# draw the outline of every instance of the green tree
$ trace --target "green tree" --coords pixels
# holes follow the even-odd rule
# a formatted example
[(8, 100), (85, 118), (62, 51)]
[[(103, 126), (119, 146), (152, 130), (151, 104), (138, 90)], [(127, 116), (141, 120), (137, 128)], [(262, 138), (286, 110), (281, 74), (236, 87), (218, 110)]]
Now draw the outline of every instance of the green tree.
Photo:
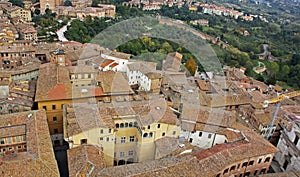
[(21, 7), (25, 7), (24, 6), (23, 0), (10, 0), (8, 1), (12, 3), (12, 5), (13, 5)]
[(100, 4), (100, 0), (92, 0), (92, 7), (98, 7), (98, 4)]
[(72, 6), (72, 2), (70, 0), (66, 0), (64, 3), (64, 6)]

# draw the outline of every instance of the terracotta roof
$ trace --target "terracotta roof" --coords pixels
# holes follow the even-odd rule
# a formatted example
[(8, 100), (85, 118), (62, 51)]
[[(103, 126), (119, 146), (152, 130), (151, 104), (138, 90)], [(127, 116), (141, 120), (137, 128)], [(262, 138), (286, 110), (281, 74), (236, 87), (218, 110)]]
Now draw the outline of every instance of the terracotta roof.
[(69, 176), (75, 177), (78, 176), (78, 177), (87, 176), (91, 175), (92, 176), (96, 175), (96, 172), (101, 170), (106, 167), (105, 166), (104, 156), (102, 151), (100, 147), (92, 145), (82, 145), (68, 150), (67, 152), (68, 160)]
[(103, 116), (103, 113), (101, 112), (96, 104), (82, 103), (76, 103), (78, 104), (73, 103), (75, 104), (70, 104), (66, 106), (66, 114), (64, 118), (64, 128), (65, 126), (66, 130), (64, 133), (68, 136), (70, 136), (75, 135), (80, 133), (97, 127), (101, 127), (114, 128), (115, 126), (113, 120), (110, 116)]
[[(99, 87), (94, 86), (86, 87), (77, 87), (72, 85), (69, 76), (69, 69), (75, 72), (76, 68), (72, 67), (71, 68), (60, 66), (58, 66), (55, 64), (48, 63), (41, 65), (39, 72), (39, 77), (37, 82), (36, 97), (36, 101), (57, 100), (68, 99), (79, 98), (99, 96), (103, 95), (103, 89)], [(106, 78), (105, 82), (101, 82), (105, 85), (110, 84), (114, 81), (107, 80), (110, 78)], [(86, 68), (84, 69), (79, 69), (79, 71), (84, 72), (89, 72)], [(113, 89), (109, 91), (114, 91)], [(121, 84), (123, 83), (125, 82), (121, 82)], [(91, 68), (92, 67), (86, 67)]]
[(96, 78), (97, 81), (101, 81), (101, 85), (103, 89), (104, 93), (115, 93), (113, 92), (121, 93), (119, 92), (126, 93), (134, 93), (128, 84), (128, 81), (126, 80), (122, 74), (122, 73), (110, 71), (105, 71), (99, 73)]
[(178, 138), (167, 137), (163, 137), (155, 141), (155, 151), (158, 156), (159, 154), (159, 158), (165, 157), (166, 156), (172, 153), (180, 148), (179, 145), (180, 144)]
[(244, 140), (237, 141), (233, 143), (219, 144), (209, 149), (205, 150), (200, 150), (194, 153), (176, 157), (162, 158), (164, 159), (145, 162), (123, 166), (111, 167), (104, 169), (98, 172), (97, 176), (139, 176), (143, 177), (148, 176), (165, 176), (169, 177), (178, 176), (188, 176), (211, 177), (224, 170), (227, 166), (232, 164), (243, 160), (247, 160), (252, 157), (255, 157), (269, 154), (273, 154), (278, 151), (276, 148), (262, 137), (256, 134), (255, 132), (250, 131), (245, 133), (246, 139)]
[(55, 159), (49, 132), (48, 127), (46, 115), (44, 110), (39, 110), (6, 115), (0, 115), (0, 127), (4, 127), (8, 128), (14, 126), (21, 128), (23, 134), (23, 127), (26, 126), (26, 143), (27, 151), (23, 152), (19, 152), (14, 156), (3, 156), (0, 167), (0, 172), (1, 170), (3, 176), (20, 176), (21, 173), (23, 177), (24, 176), (59, 176), (59, 171)]
[(114, 62), (114, 60), (109, 59), (105, 59), (101, 65), (99, 65), (103, 68), (104, 68)]

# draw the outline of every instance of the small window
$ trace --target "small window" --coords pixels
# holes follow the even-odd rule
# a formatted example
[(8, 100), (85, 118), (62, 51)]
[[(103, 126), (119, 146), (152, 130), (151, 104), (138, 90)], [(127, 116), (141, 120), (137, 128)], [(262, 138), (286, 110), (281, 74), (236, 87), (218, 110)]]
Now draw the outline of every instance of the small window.
[(46, 110), (47, 110), (47, 106), (43, 106), (43, 109)]
[(150, 125), (148, 125), (148, 129), (150, 129)]
[(160, 128), (160, 124), (159, 125), (158, 123), (157, 128)]
[(248, 163), (249, 162), (245, 162), (242, 164), (242, 168), (245, 167), (247, 167)]
[(56, 110), (56, 105), (52, 105), (52, 110)]
[(130, 142), (134, 142), (135, 138), (134, 136), (130, 136)]
[(270, 159), (272, 158), (268, 157), (267, 157), (264, 162), (270, 162)]
[(261, 157), (258, 161), (258, 164), (262, 162), (262, 158)]
[(248, 165), (250, 166), (254, 164), (254, 162), (255, 161), (251, 160)]
[(267, 169), (263, 168), (260, 173), (260, 174), (264, 174), (266, 171), (266, 170)]
[(114, 152), (114, 158), (116, 158), (116, 152)]
[(202, 135), (202, 132), (199, 132), (199, 137), (203, 136)]
[(176, 135), (176, 131), (173, 131), (173, 135)]
[(229, 169), (228, 171), (228, 168), (224, 170), (223, 175), (228, 173)]
[(100, 134), (103, 134), (103, 129), (101, 129), (100, 132)]
[(57, 134), (58, 133), (58, 129), (56, 127), (54, 130), (54, 134)]
[(106, 141), (109, 142), (109, 137), (108, 138), (107, 136)]
[(163, 131), (162, 136), (165, 136), (165, 132), (164, 133)]
[(81, 139), (81, 146), (83, 144), (87, 144), (87, 139)]
[(2, 139), (1, 137), (0, 142), (1, 144), (5, 144), (3, 137)]
[(126, 137), (124, 136), (125, 137), (121, 137), (121, 143), (125, 143), (126, 141)]
[(235, 170), (236, 166), (235, 165), (231, 167), (230, 170), (231, 171)]
[(108, 133), (111, 133), (111, 129), (110, 130), (109, 128)]
[(254, 175), (254, 176), (257, 175), (258, 170), (255, 170)]
[(54, 122), (57, 121), (57, 117), (53, 117), (53, 120)]
[(103, 141), (103, 137), (100, 137), (99, 140), (102, 141)]
[(189, 142), (192, 143), (193, 141), (192, 137), (191, 139), (190, 137)]
[(210, 139), (212, 135), (213, 134), (208, 134), (208, 138)]
[(131, 156), (135, 153), (134, 152), (133, 150), (129, 150), (128, 153), (129, 156)]
[(125, 152), (120, 152), (120, 157), (125, 157)]

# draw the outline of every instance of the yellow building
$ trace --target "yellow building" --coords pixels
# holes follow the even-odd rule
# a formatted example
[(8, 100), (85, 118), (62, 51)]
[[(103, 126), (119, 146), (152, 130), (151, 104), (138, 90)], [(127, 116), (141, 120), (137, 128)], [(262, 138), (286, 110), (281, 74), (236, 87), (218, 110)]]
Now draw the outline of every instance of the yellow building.
[(50, 134), (54, 145), (63, 145), (63, 105), (80, 102), (89, 102), (108, 101), (116, 99), (119, 96), (123, 96), (131, 95), (133, 92), (127, 83), (127, 80), (123, 77), (121, 73), (116, 73), (111, 71), (98, 73), (93, 67), (87, 66), (82, 66), (78, 67), (72, 66), (66, 66), (68, 62), (64, 56), (64, 51), (56, 51), (56, 58), (50, 63), (41, 65), (39, 72), (39, 77), (37, 83), (35, 103), (36, 101), (38, 104), (38, 109), (45, 109), (47, 116)]
[(13, 19), (14, 18), (20, 18), (26, 22), (30, 22), (32, 21), (31, 10), (22, 8), (17, 6), (12, 6), (8, 7), (3, 7), (3, 12), (7, 14), (9, 18)]
[(76, 147), (85, 144), (97, 145), (101, 147), (104, 153), (104, 158), (107, 166), (128, 164), (136, 162), (141, 162), (155, 159), (155, 141), (164, 137), (172, 137), (177, 138), (181, 130), (176, 116), (167, 105), (166, 101), (158, 96), (148, 99), (148, 97), (134, 96), (129, 96), (127, 99), (117, 100), (110, 103), (100, 102), (96, 104), (92, 103), (86, 103), (70, 104), (64, 107), (64, 139), (69, 142), (70, 148)]

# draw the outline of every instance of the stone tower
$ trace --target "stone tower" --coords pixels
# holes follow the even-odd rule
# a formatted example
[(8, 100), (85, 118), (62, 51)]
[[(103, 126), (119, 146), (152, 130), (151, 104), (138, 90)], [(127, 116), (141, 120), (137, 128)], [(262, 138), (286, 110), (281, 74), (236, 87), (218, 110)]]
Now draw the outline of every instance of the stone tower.
[(65, 0), (40, 0), (40, 10), (42, 14), (44, 14), (46, 9), (48, 8), (49, 9), (53, 11), (54, 10), (56, 6), (60, 6), (63, 5), (64, 1)]

